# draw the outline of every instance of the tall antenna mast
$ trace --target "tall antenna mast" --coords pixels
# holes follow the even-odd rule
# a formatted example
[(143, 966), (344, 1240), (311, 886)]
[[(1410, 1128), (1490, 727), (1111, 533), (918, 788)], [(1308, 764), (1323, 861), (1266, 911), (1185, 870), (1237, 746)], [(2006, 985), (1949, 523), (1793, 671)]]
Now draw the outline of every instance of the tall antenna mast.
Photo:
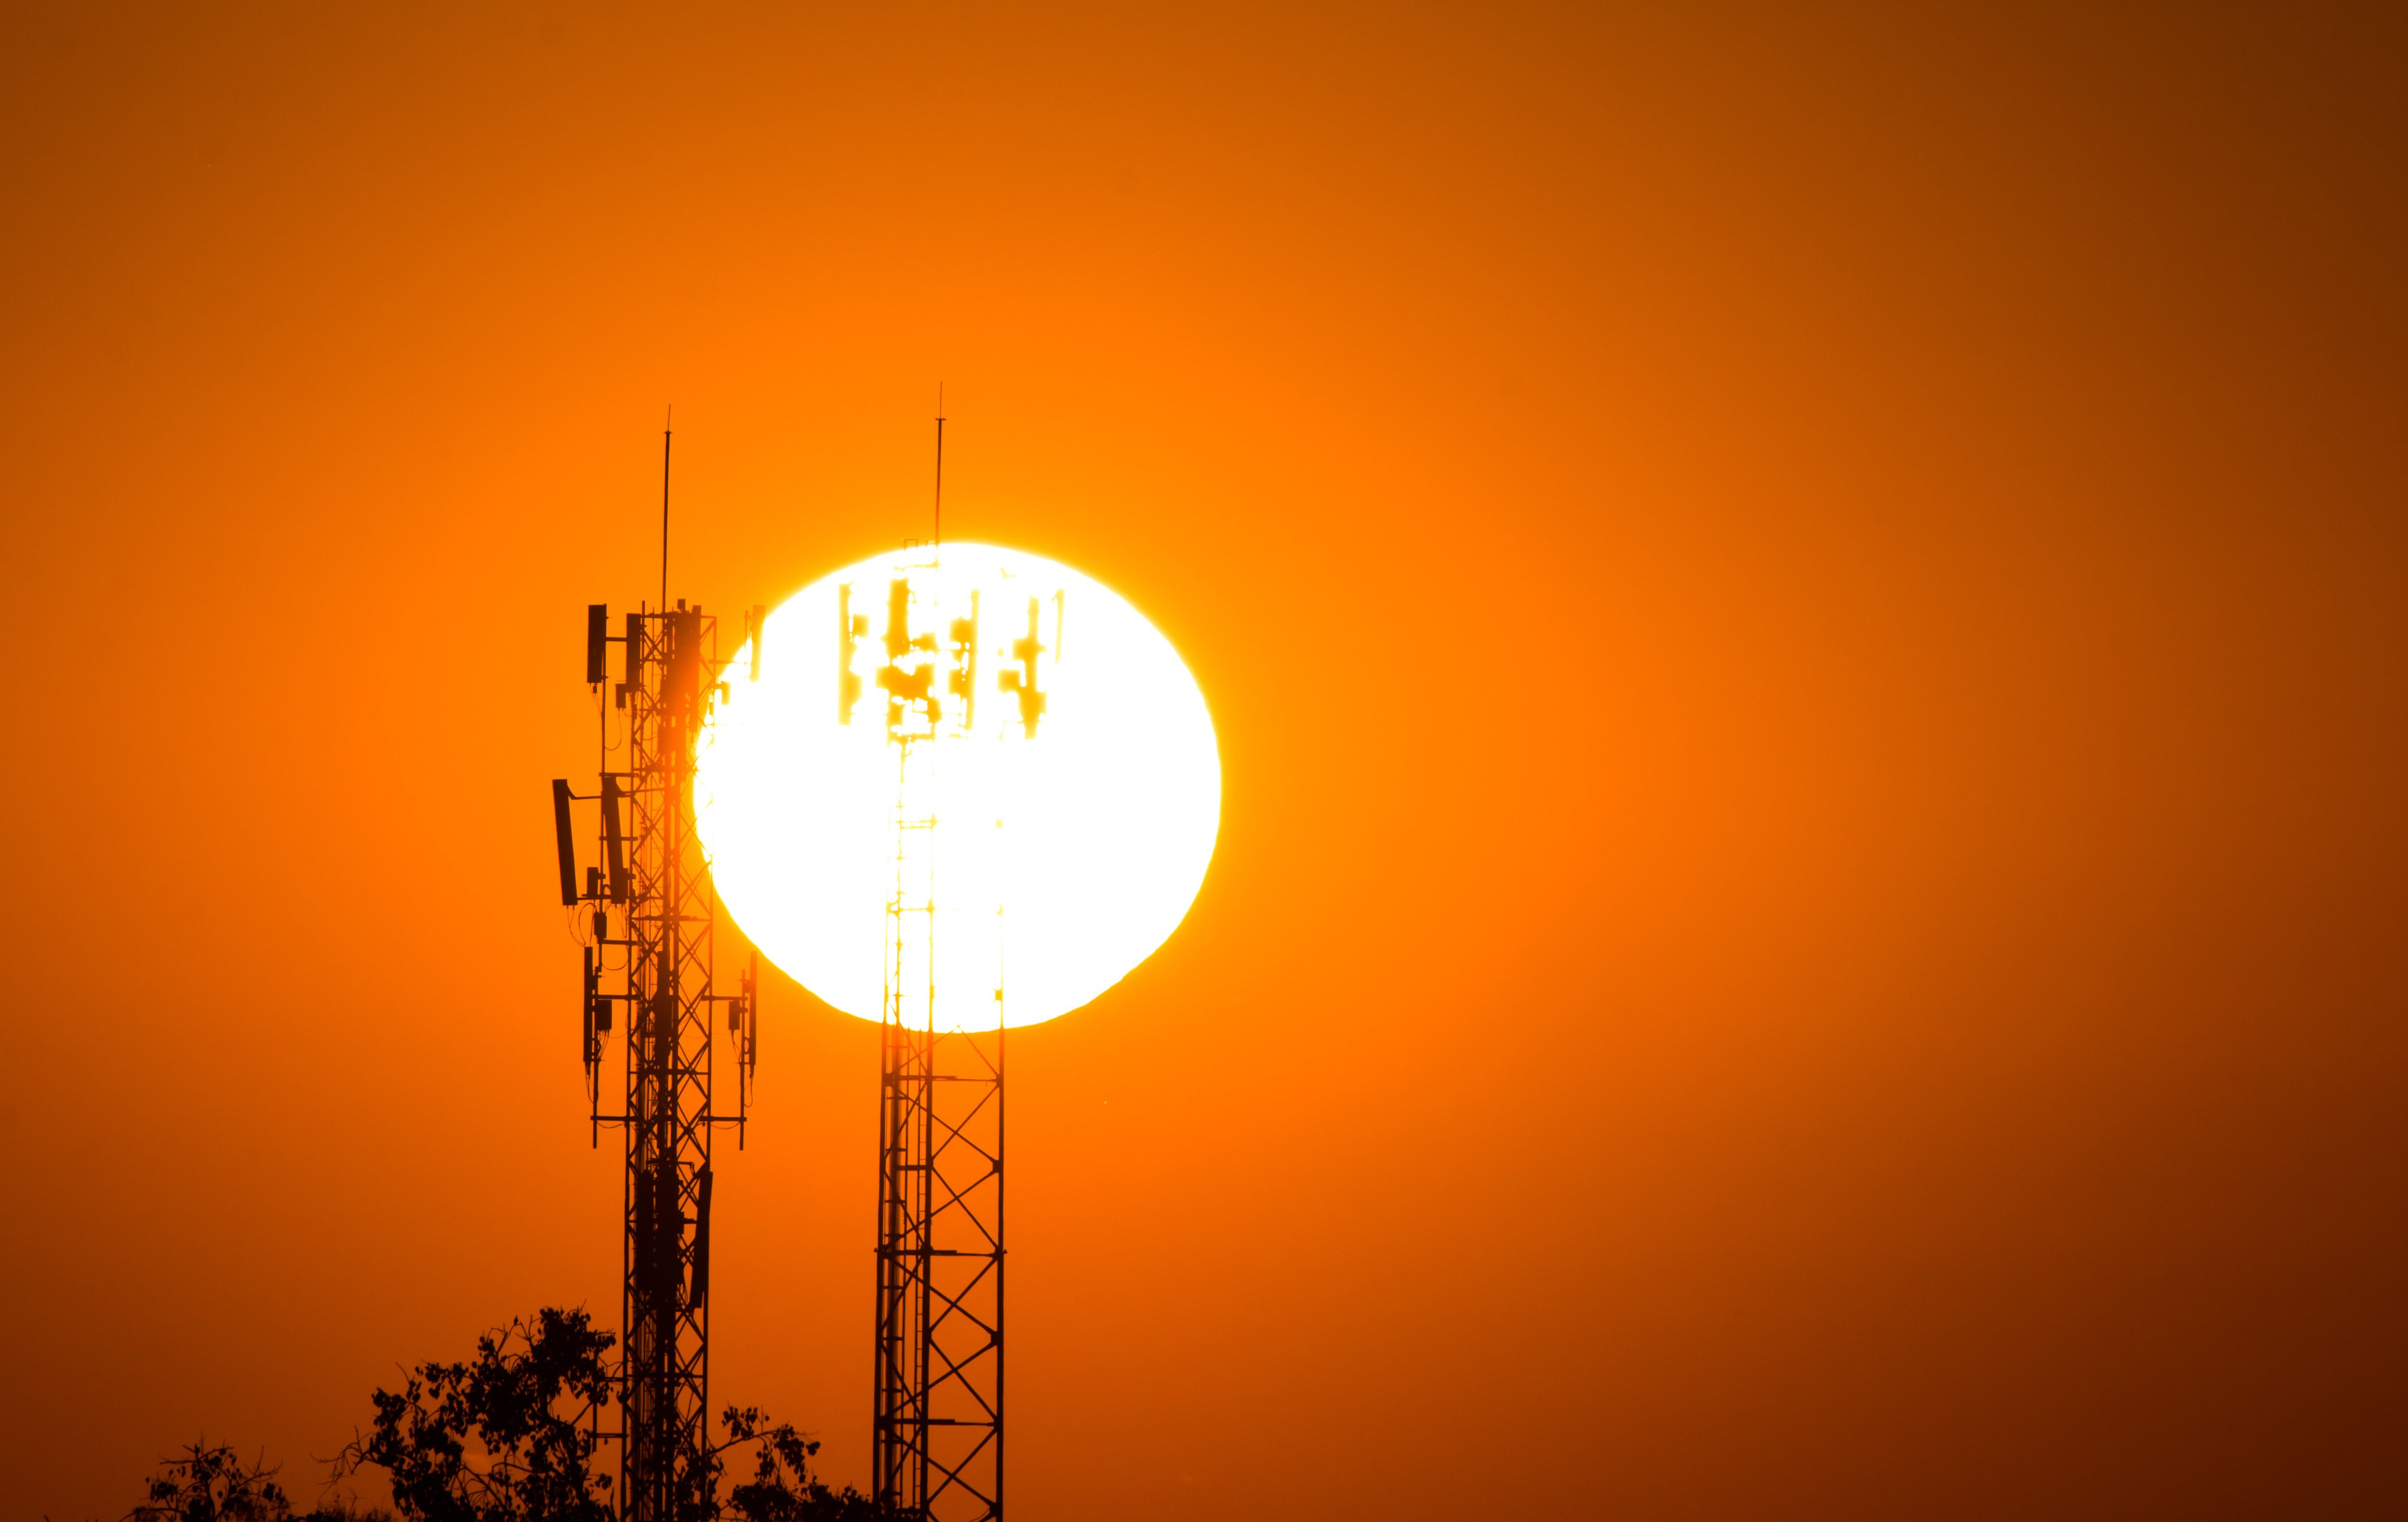
[[(934, 571), (915, 590), (909, 572), (933, 564), (906, 555), (887, 582), (886, 664), (876, 672), (896, 778), (891, 891), (887, 894), (881, 1024), (880, 1190), (872, 1494), (874, 1515), (905, 1522), (999, 1522), (1003, 1515), (1004, 1049), (1000, 900), (991, 901), (996, 978), (970, 1002), (971, 1019), (957, 1026), (950, 1008), (940, 1014), (939, 939), (973, 926), (969, 897), (939, 897), (935, 747), (971, 738), (981, 639), (977, 591), (970, 591), (967, 617), (947, 618), (960, 604), (941, 602)], [(864, 682), (850, 668), (857, 635), (868, 635), (868, 617), (839, 612), (838, 723), (847, 723)], [(999, 691), (1019, 696), (1025, 738), (1033, 739), (1045, 696), (1022, 671), (1003, 672)], [(1014, 647), (1032, 674), (1041, 647), (1033, 635)], [(983, 1029), (976, 1012), (990, 1012), (996, 1025)], [(839, 590), (839, 610), (849, 608), (850, 585)], [(946, 988), (948, 1002), (973, 992)], [(1032, 631), (1039, 603), (1028, 599)]]
[[(714, 986), (716, 891), (700, 850), (692, 798), (697, 738), (711, 723), (726, 666), (717, 653), (717, 623), (699, 605), (627, 612), (624, 637), (611, 635), (608, 606), (588, 606), (585, 678), (596, 699), (602, 755), (598, 793), (580, 796), (600, 804), (595, 858), (580, 878), (567, 780), (552, 783), (563, 906), (577, 913), (583, 949), (581, 1039), (593, 1140), (606, 1125), (624, 1133), (622, 1359), (614, 1391), (620, 1410), (620, 1476), (609, 1515), (617, 1522), (689, 1522), (709, 1514), (718, 1463), (709, 1429), (708, 1354), (713, 1131), (732, 1123), (741, 1148), (757, 1039), (754, 975)], [(608, 1094), (603, 1058), (614, 1024), (624, 1021), (624, 1086), (617, 1098)], [(713, 1104), (714, 1053), (735, 1059), (737, 1104), (730, 1114)], [(603, 704), (612, 642), (624, 645), (624, 678)], [(716, 1033), (724, 1019), (726, 1051)]]
[(661, 553), (661, 589), (659, 608), (666, 610), (668, 605), (666, 595), (668, 560), (670, 459), (671, 432), (668, 424), (673, 422), (673, 403), (665, 417), (662, 548)]
[(939, 412), (936, 418), (936, 477), (934, 511), (932, 526), (932, 553), (940, 547), (941, 541), (942, 439), (944, 424), (943, 383), (939, 381)]

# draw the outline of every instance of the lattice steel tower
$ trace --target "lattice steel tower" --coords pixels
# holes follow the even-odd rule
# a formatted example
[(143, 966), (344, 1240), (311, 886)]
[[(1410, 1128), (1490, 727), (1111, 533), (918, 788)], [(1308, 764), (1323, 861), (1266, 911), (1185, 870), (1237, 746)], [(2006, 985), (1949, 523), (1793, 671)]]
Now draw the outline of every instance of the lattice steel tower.
[[(568, 783), (553, 782), (563, 903), (573, 907), (584, 942), (583, 1057), (595, 1145), (604, 1127), (618, 1127), (625, 1138), (619, 1514), (629, 1522), (698, 1522), (711, 1508), (708, 1385), (712, 1132), (718, 1125), (735, 1125), (740, 1148), (757, 1047), (757, 955), (751, 957), (738, 993), (720, 994), (712, 982), (717, 897), (695, 835), (692, 792), (695, 742), (729, 692), (716, 650), (717, 619), (680, 604), (625, 614), (623, 635), (611, 636), (605, 606), (589, 608), (587, 679), (596, 694), (603, 737), (597, 849), (602, 863), (577, 878)], [(605, 1114), (603, 1052), (619, 1012), (626, 1019), (623, 1110)], [(714, 1037), (723, 1015), (738, 1084), (734, 1114), (713, 1111)], [(600, 706), (611, 643), (624, 645), (624, 678)], [(748, 619), (757, 679), (761, 610)]]
[[(1001, 1517), (1004, 1471), (1004, 1047), (1000, 926), (992, 989), (993, 1025), (939, 1012), (939, 920), (953, 911), (938, 894), (936, 772), (945, 741), (974, 733), (980, 643), (977, 593), (965, 613), (933, 628), (935, 609), (903, 565), (886, 586), (883, 662), (875, 670), (895, 764), (894, 870), (886, 912), (882, 1035), (873, 1499), (894, 1515), (940, 1522)], [(853, 667), (870, 618), (853, 612), (851, 585), (838, 588), (838, 723), (850, 724), (864, 684)], [(1046, 696), (1038, 687), (1037, 603), (1030, 601), (1030, 636), (1013, 645), (1023, 668), (998, 673), (1003, 691), (1019, 694), (1026, 739), (1034, 737)]]

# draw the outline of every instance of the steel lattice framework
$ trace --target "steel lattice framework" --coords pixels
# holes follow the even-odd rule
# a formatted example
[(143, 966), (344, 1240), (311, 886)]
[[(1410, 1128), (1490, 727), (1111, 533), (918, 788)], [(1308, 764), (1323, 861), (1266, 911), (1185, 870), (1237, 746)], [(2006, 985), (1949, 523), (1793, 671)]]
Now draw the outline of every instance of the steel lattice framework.
[[(588, 676), (600, 691), (607, 641), (624, 645), (625, 677), (604, 712), (599, 866), (589, 869), (576, 902), (592, 907), (592, 936), (586, 950), (583, 1054), (595, 1143), (606, 1126), (624, 1135), (621, 1515), (630, 1522), (699, 1522), (712, 1510), (708, 1392), (712, 1130), (722, 1123), (743, 1127), (757, 1041), (756, 959), (735, 996), (713, 989), (715, 890), (695, 834), (692, 792), (695, 743), (723, 695), (715, 619), (683, 606), (626, 614), (624, 637), (608, 637), (605, 610), (590, 609)], [(716, 1016), (724, 1007), (738, 1068), (739, 1100), (735, 1115), (718, 1115), (711, 1105)], [(624, 1110), (603, 1113), (603, 1053), (617, 1010), (626, 1018)], [(564, 898), (577, 887), (566, 821), (567, 784), (554, 783), (561, 818)]]
[[(882, 1040), (873, 1498), (890, 1515), (936, 1522), (968, 1522), (1002, 1516), (1004, 1353), (1004, 1043), (997, 968), (997, 1027), (985, 1032), (947, 1029), (939, 1020), (936, 944), (939, 919), (932, 775), (938, 739), (968, 731), (974, 710), (978, 610), (951, 622), (946, 693), (958, 698), (956, 722), (949, 728), (934, 675), (944, 656), (935, 632), (912, 632), (913, 594), (908, 575), (898, 575), (888, 587), (885, 663), (878, 671), (896, 762), (895, 869), (886, 912)], [(858, 685), (850, 675), (854, 644), (868, 620), (851, 614), (849, 586), (839, 603), (840, 718), (848, 724)]]
[[(932, 961), (935, 898), (916, 896), (909, 846), (897, 853), (897, 880), (889, 905), (886, 993), (882, 1032), (875, 1448), (875, 1497), (899, 1515), (931, 1518), (993, 1518), (1002, 1515), (1004, 1032), (945, 1031), (935, 1027), (933, 987), (918, 972)], [(897, 815), (898, 839), (931, 838), (934, 820)]]

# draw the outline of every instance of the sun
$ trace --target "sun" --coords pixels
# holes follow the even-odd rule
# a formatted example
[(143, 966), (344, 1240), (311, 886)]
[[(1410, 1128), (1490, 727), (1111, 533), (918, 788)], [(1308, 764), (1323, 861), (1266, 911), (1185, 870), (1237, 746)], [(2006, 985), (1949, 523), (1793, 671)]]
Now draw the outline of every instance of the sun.
[(1039, 1023), (1087, 1004), (1154, 952), (1181, 923), (1200, 886), (1216, 843), (1221, 796), (1217, 742), (1201, 692), (1170, 643), (1124, 597), (1070, 567), (1025, 552), (966, 542), (876, 556), (821, 579), (767, 615), (755, 681), (748, 644), (728, 668), (729, 691), (696, 750), (696, 825), (723, 904), (759, 950), (830, 1006), (875, 1021), (890, 988), (901, 987), (908, 1023), (965, 1031)]

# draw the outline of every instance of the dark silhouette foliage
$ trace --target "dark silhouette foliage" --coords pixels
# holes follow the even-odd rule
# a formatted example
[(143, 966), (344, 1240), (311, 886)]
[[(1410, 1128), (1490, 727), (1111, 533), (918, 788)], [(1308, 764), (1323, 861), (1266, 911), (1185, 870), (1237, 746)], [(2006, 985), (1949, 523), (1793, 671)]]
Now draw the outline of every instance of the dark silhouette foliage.
[[(420, 1364), (398, 1391), (377, 1390), (373, 1430), (353, 1442), (336, 1461), (336, 1478), (370, 1467), (384, 1471), (397, 1509), (410, 1522), (612, 1522), (611, 1474), (596, 1461), (618, 1374), (609, 1355), (616, 1338), (592, 1327), (587, 1312), (547, 1308), (480, 1338), (469, 1362)], [(810, 1475), (809, 1462), (820, 1444), (790, 1425), (768, 1425), (759, 1409), (728, 1407), (723, 1418), (728, 1437), (710, 1451), (711, 1480), (704, 1522), (869, 1522), (882, 1514), (851, 1487), (835, 1492)], [(752, 1476), (721, 1501), (717, 1486), (726, 1468), (724, 1456), (750, 1444), (754, 1450)]]
[(808, 1463), (821, 1444), (786, 1423), (766, 1428), (759, 1409), (728, 1407), (722, 1418), (729, 1438), (714, 1452), (714, 1473), (724, 1468), (715, 1456), (749, 1443), (757, 1444), (753, 1477), (730, 1490), (724, 1510), (746, 1522), (876, 1522), (885, 1515), (872, 1500), (849, 1486), (835, 1492), (811, 1475)]
[[(406, 1522), (612, 1522), (611, 1474), (596, 1463), (619, 1372), (609, 1357), (616, 1338), (593, 1327), (586, 1312), (548, 1308), (480, 1337), (473, 1359), (452, 1363), (428, 1362), (408, 1371), (402, 1391), (375, 1391), (376, 1419), (332, 1462), (334, 1483), (370, 1468), (381, 1471)], [(727, 1437), (710, 1452), (710, 1480), (701, 1522), (882, 1522), (888, 1515), (852, 1487), (833, 1491), (810, 1472), (820, 1443), (789, 1424), (770, 1424), (758, 1408), (729, 1406), (721, 1419)], [(245, 1464), (231, 1447), (201, 1442), (167, 1460), (127, 1522), (394, 1522), (391, 1515), (330, 1499), (307, 1514), (295, 1511), (270, 1466)], [(751, 1446), (752, 1474), (720, 1499), (728, 1454)]]
[(162, 1473), (149, 1483), (149, 1500), (130, 1512), (125, 1522), (282, 1522), (293, 1515), (289, 1499), (275, 1481), (277, 1469), (255, 1464), (247, 1466), (229, 1445), (212, 1446), (196, 1440), (179, 1456), (162, 1461)]
[(595, 1463), (602, 1410), (611, 1402), (612, 1373), (605, 1356), (616, 1339), (592, 1327), (586, 1312), (548, 1308), (479, 1338), (476, 1357), (468, 1362), (427, 1362), (410, 1371), (401, 1392), (378, 1389), (372, 1399), (378, 1412), (371, 1431), (347, 1447), (336, 1462), (337, 1477), (371, 1466), (383, 1470), (401, 1516), (429, 1522), (611, 1522), (610, 1475)]
[(357, 1511), (348, 1502), (327, 1500), (308, 1514), (297, 1513), (275, 1478), (278, 1469), (259, 1463), (246, 1465), (231, 1447), (197, 1441), (178, 1456), (162, 1461), (162, 1473), (150, 1482), (148, 1500), (129, 1513), (125, 1522), (390, 1522), (389, 1513)]

